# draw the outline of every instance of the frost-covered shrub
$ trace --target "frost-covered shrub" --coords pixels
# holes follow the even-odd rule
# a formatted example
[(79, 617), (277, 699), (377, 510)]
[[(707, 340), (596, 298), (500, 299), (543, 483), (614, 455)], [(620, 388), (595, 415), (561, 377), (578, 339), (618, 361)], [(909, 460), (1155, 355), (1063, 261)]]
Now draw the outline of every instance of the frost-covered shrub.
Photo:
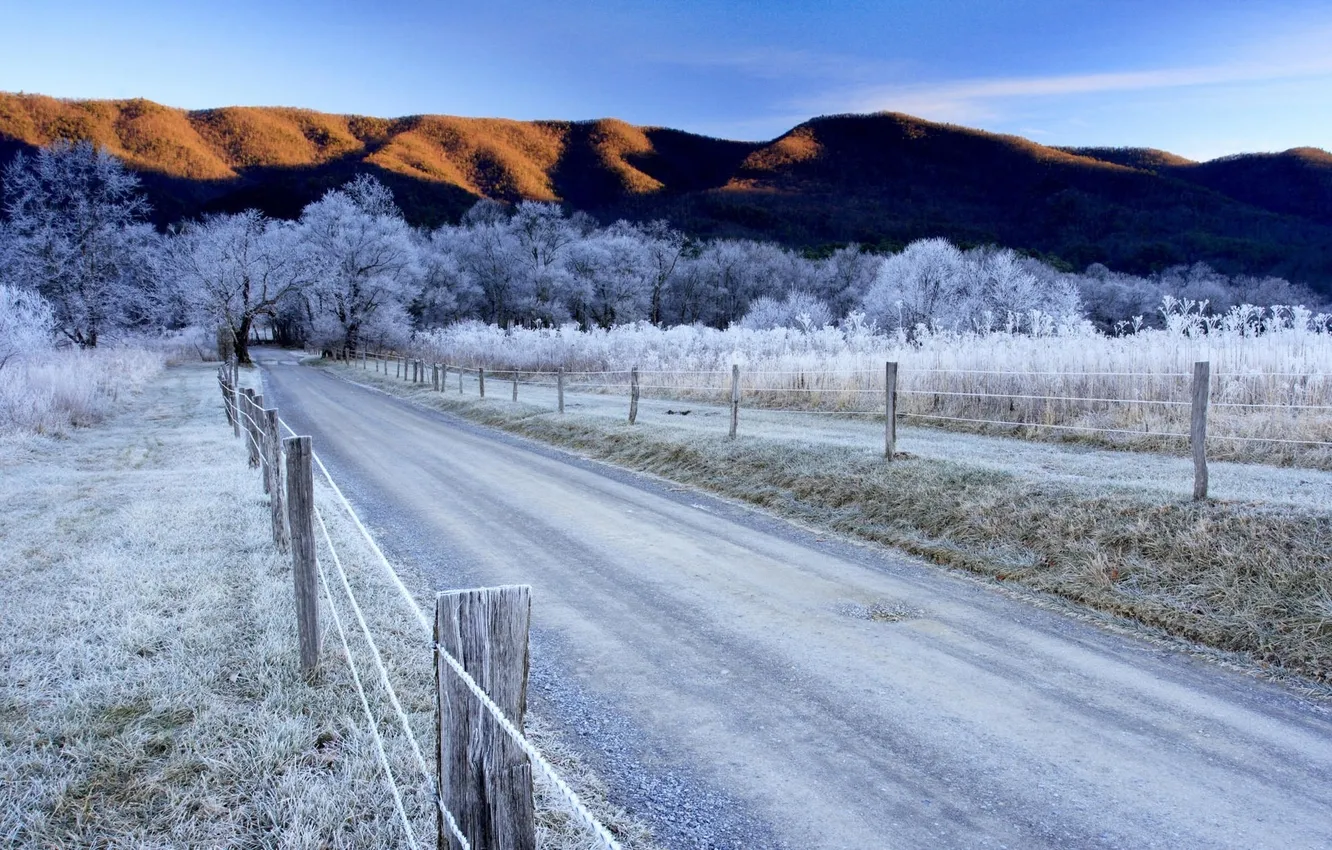
[(0, 284), (0, 371), (12, 361), (28, 356), (43, 354), (51, 348), (54, 330), (54, 314), (49, 304), (41, 296), (34, 292)]
[(804, 292), (794, 291), (781, 301), (767, 297), (761, 297), (752, 303), (749, 311), (738, 324), (745, 329), (766, 330), (778, 328), (792, 328), (806, 331), (821, 328), (832, 323), (832, 314), (828, 306), (816, 297)]

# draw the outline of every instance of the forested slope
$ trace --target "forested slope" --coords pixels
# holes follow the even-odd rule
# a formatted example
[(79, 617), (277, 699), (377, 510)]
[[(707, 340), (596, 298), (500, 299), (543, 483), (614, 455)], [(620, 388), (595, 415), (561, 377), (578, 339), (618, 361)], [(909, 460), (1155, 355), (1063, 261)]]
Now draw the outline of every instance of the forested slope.
[(477, 198), (557, 200), (602, 217), (664, 218), (694, 235), (769, 238), (804, 248), (854, 241), (891, 248), (925, 236), (945, 236), (965, 244), (995, 242), (1082, 267), (1095, 261), (1136, 273), (1199, 259), (1230, 273), (1275, 274), (1332, 292), (1332, 154), (1313, 148), (1195, 163), (1164, 152), (1141, 149), (1057, 149), (1022, 140), (888, 113), (811, 119), (771, 142), (735, 142), (619, 122), (521, 121), (433, 116), (387, 119), (327, 114), (292, 108), (228, 108), (187, 112), (146, 101), (66, 101), (35, 95), (0, 94), (0, 160), (59, 138), (89, 139), (105, 146), (141, 174), (160, 225), (208, 211), (236, 211), (252, 206), (277, 216), (294, 217), (306, 203), (359, 173), (372, 173), (390, 186), (411, 222), (431, 225), (456, 220)]

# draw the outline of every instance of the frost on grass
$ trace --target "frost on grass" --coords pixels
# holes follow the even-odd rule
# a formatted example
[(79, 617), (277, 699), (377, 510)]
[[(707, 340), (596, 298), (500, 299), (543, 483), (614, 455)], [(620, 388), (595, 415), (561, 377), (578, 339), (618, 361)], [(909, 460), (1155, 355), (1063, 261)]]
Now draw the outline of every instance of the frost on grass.
[(139, 390), (160, 373), (163, 363), (163, 353), (141, 347), (122, 347), (85, 350), (66, 350), (45, 349), (34, 353), (26, 349), (0, 368), (0, 437), (10, 437), (21, 433), (64, 435), (72, 428), (95, 424), (110, 414), (120, 397)]
[[(297, 672), (290, 566), (269, 544), (268, 513), (256, 473), (246, 468), (242, 448), (226, 429), (210, 368), (186, 367), (164, 372), (161, 388), (98, 428), (76, 431), (63, 440), (28, 436), (0, 454), (0, 584), (6, 591), (0, 636), (0, 840), (5, 846), (266, 846), (294, 848), (404, 846), (404, 838), (330, 617), (325, 617), (321, 678), (311, 687)], [(318, 497), (335, 541), (346, 551), (349, 572), (416, 735), (429, 749), (433, 741), (429, 643), (321, 492)], [(371, 669), (365, 644), (350, 636), (417, 837), (433, 844), (434, 815), (419, 768)], [(580, 847), (567, 839), (547, 841), (547, 847)], [(546, 812), (543, 823), (559, 825), (562, 816)], [(345, 626), (352, 615), (340, 599)]]
[[(1096, 331), (1083, 322), (1043, 323), (1022, 330), (885, 332), (853, 314), (836, 327), (779, 328), (624, 325), (605, 330), (499, 328), (472, 322), (417, 334), (413, 354), (429, 361), (518, 373), (520, 379), (551, 383), (554, 369), (565, 368), (567, 387), (627, 395), (630, 368), (639, 367), (644, 396), (698, 401), (729, 399), (732, 364), (740, 366), (742, 406), (866, 414), (884, 409), (884, 362), (898, 362), (898, 411), (907, 423), (1049, 440), (1080, 440), (1134, 448), (1180, 452), (1187, 449), (1193, 363), (1208, 360), (1212, 371), (1209, 451), (1214, 457), (1332, 468), (1332, 328), (1327, 317), (1300, 307), (1237, 307), (1222, 316), (1205, 315), (1201, 303), (1167, 299), (1161, 311), (1165, 326), (1112, 337)], [(1325, 443), (1320, 446), (1280, 442), (1292, 440)]]

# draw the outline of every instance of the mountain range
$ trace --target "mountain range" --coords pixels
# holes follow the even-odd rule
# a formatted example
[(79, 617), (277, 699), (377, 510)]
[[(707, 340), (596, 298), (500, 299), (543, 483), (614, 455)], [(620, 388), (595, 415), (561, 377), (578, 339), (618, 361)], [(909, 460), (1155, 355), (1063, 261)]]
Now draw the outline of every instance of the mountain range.
[(1183, 262), (1206, 261), (1226, 273), (1276, 274), (1332, 294), (1332, 153), (1312, 147), (1195, 162), (1167, 152), (1142, 148), (1062, 148), (894, 113), (817, 117), (768, 142), (733, 141), (617, 121), (529, 121), (425, 115), (390, 119), (330, 114), (297, 108), (239, 107), (186, 111), (143, 100), (63, 100), (38, 95), (0, 93), (0, 163), (59, 138), (91, 140), (121, 158), (141, 176), (159, 225), (207, 212), (256, 207), (271, 215), (294, 218), (305, 204), (360, 172), (372, 172), (392, 188), (409, 221), (427, 226), (455, 220), (477, 199), (557, 201), (602, 218), (665, 219), (692, 235), (764, 238), (815, 251), (851, 241), (887, 250), (923, 236), (945, 236), (963, 244), (997, 243), (1076, 268), (1095, 262), (1139, 274)]

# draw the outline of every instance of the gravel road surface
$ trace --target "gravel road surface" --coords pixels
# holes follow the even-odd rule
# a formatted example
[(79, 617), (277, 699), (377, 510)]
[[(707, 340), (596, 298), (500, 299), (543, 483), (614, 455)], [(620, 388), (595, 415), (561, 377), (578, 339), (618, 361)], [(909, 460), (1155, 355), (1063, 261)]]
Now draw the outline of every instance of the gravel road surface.
[(1332, 717), (1276, 687), (1037, 606), (891, 552), (825, 538), (749, 509), (504, 436), (298, 365), (290, 354), (264, 353), (266, 397), (299, 432), (313, 434), (316, 448), (394, 557), (413, 563), (440, 586), (529, 583), (534, 596), (533, 705), (567, 733), (630, 810), (653, 825), (663, 846), (737, 848), (1332, 848)]

